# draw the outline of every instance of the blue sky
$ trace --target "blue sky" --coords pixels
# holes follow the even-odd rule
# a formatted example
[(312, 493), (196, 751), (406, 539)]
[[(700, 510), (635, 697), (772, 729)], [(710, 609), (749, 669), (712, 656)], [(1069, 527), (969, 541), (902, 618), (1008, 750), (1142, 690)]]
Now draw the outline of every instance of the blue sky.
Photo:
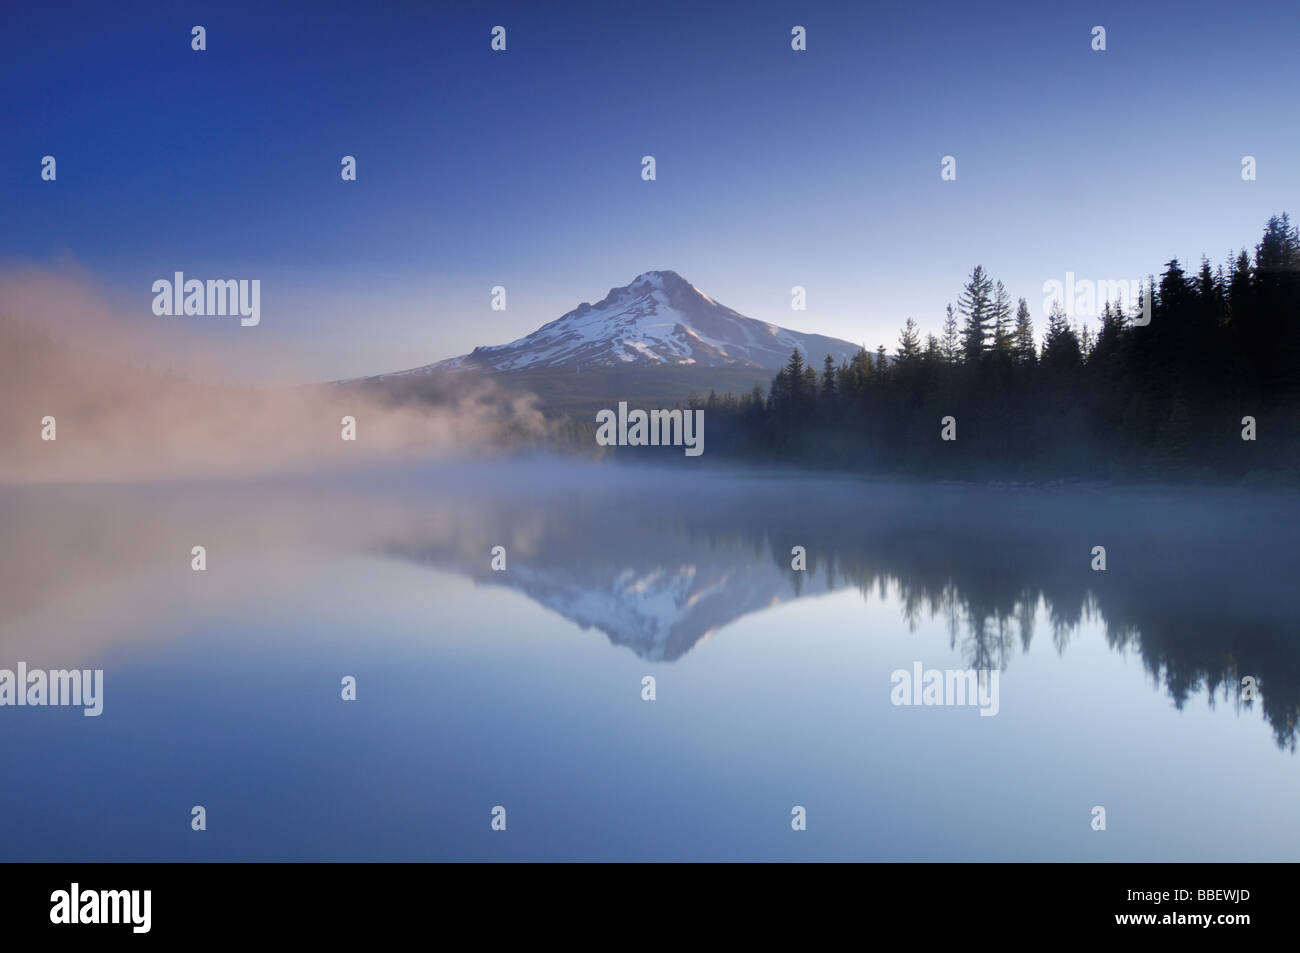
[[(5, 146), (0, 152), (0, 265), (79, 265), (121, 309), (149, 316), (152, 282), (180, 270), (190, 276), (262, 279), (262, 325), (208, 323), (203, 332), (291, 349), (322, 378), (405, 368), (515, 338), (648, 269), (675, 269), (720, 302), (767, 321), (891, 348), (906, 316), (935, 332), (973, 264), (981, 263), (1041, 318), (1042, 283), (1071, 271), (1103, 281), (1142, 276), (1176, 255), (1190, 264), (1256, 242), (1269, 214), (1300, 211), (1300, 80), (1293, 66), (1300, 11), (1294, 4), (1108, 3), (1069, 4), (863, 3), (136, 3), (8, 5), (0, 15)], [(357, 156), (358, 182), (340, 181), (341, 156)], [(491, 27), (507, 27), (507, 52), (489, 50)], [(790, 50), (790, 28), (807, 27), (808, 51)], [(957, 157), (957, 181), (940, 181), (940, 158)], [(791, 286), (807, 287), (808, 310), (790, 310)], [(58, 160), (57, 182), (40, 181), (40, 158)], [(490, 310), (490, 288), (507, 287), (508, 310)], [(206, 26), (207, 51), (189, 49), (193, 25)], [(1241, 181), (1243, 155), (1257, 157), (1258, 180)], [(658, 180), (642, 181), (640, 158), (656, 156)], [(1092, 52), (1090, 30), (1106, 26), (1107, 51)]]

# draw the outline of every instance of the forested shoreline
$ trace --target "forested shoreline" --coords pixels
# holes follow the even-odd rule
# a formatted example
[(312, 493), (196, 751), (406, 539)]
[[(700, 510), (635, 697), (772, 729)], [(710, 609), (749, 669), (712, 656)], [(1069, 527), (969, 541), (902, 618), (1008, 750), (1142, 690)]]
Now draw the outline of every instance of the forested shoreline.
[(910, 317), (891, 356), (883, 346), (837, 366), (828, 358), (816, 368), (797, 350), (767, 388), (690, 399), (687, 406), (706, 410), (708, 456), (784, 462), (808, 466), (964, 478), (1152, 478), (1300, 480), (1300, 235), (1285, 213), (1270, 219), (1253, 255), (1244, 250), (1216, 269), (1205, 258), (1192, 275), (1174, 258), (1150, 284), (1151, 301), (1138, 300), (1128, 309), (1106, 301), (1097, 322), (1071, 322), (1061, 307), (1054, 307), (1039, 346), (1024, 298), (1013, 312), (1003, 285), (976, 266), (938, 333), (925, 336)]

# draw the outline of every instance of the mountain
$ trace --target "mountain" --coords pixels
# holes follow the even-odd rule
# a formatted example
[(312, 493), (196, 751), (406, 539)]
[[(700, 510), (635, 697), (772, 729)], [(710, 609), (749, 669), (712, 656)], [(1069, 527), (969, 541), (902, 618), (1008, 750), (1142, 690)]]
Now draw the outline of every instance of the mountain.
[(765, 388), (797, 347), (811, 366), (818, 369), (828, 353), (837, 364), (850, 359), (860, 347), (840, 339), (790, 330), (742, 315), (714, 300), (673, 271), (643, 272), (627, 286), (614, 288), (595, 305), (586, 302), (526, 336), (505, 345), (478, 347), (468, 354), (416, 368), (359, 379), (332, 382), (331, 387), (352, 389), (392, 402), (446, 402), (462, 390), (462, 374), (489, 376), (498, 393), (533, 400), (547, 417), (590, 421), (592, 413), (622, 400), (641, 407), (668, 406), (712, 392), (740, 394)]
[(649, 271), (625, 286), (614, 288), (597, 304), (585, 303), (530, 334), (508, 344), (475, 348), (470, 354), (400, 373), (416, 374), (445, 369), (478, 369), (496, 372), (625, 367), (654, 368), (674, 367), (780, 369), (796, 347), (816, 365), (829, 353), (837, 363), (850, 358), (859, 347), (845, 340), (794, 331), (742, 315), (714, 300), (673, 271)]

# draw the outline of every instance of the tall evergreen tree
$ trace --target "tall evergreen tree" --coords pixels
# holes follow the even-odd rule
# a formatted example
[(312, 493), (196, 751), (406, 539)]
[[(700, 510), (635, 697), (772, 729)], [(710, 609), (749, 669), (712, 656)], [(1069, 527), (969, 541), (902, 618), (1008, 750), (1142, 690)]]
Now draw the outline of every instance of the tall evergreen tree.
[(1000, 279), (995, 285), (991, 316), (992, 334), (991, 349), (1000, 357), (1011, 358), (1013, 343), (1009, 295)]
[(964, 287), (957, 306), (965, 319), (963, 331), (963, 353), (966, 363), (976, 363), (982, 355), (988, 342), (993, 303), (992, 298), (993, 289), (992, 282), (981, 266), (977, 265)]
[(801, 352), (797, 347), (793, 350), (785, 369), (792, 396), (796, 400), (802, 395), (805, 378), (804, 373), (805, 366)]
[(1182, 311), (1194, 298), (1194, 291), (1192, 283), (1188, 278), (1179, 261), (1176, 257), (1168, 261), (1160, 285), (1159, 303), (1165, 307), (1177, 311)]
[(805, 401), (805, 406), (810, 404), (818, 397), (818, 377), (815, 368), (810, 364), (804, 366), (802, 387), (800, 389)]
[(897, 356), (900, 363), (910, 363), (919, 357), (921, 352), (919, 330), (913, 318), (908, 317), (904, 327), (900, 333)]
[(1019, 298), (1013, 335), (1013, 356), (1016, 364), (1022, 366), (1033, 365), (1036, 361), (1036, 348), (1032, 321), (1026, 298)]
[(1060, 300), (1052, 304), (1042, 350), (1042, 364), (1056, 371), (1078, 366), (1081, 362), (1080, 344), (1074, 330), (1071, 326)]
[(846, 377), (847, 388), (841, 390), (850, 390), (856, 394), (864, 394), (872, 377), (872, 357), (863, 344), (850, 360), (847, 370)]
[(951, 302), (946, 309), (946, 316), (940, 341), (940, 348), (945, 361), (949, 364), (956, 364), (960, 359), (962, 353), (961, 340), (957, 320)]
[(1300, 327), (1297, 313), (1300, 309), (1300, 231), (1293, 227), (1287, 214), (1271, 217), (1256, 251), (1253, 288), (1254, 362), (1264, 394), (1275, 395), (1280, 389), (1300, 384), (1300, 370), (1294, 366), (1300, 359)]
[(1101, 323), (1090, 356), (1090, 363), (1108, 364), (1117, 359), (1124, 322), (1122, 304), (1107, 301), (1103, 308)]
[(837, 370), (832, 356), (827, 354), (823, 363), (823, 371), (821, 385), (821, 395), (824, 405), (835, 405), (838, 396), (837, 379)]
[(1247, 252), (1243, 249), (1232, 263), (1228, 281), (1228, 302), (1230, 311), (1234, 318), (1245, 319), (1247, 309), (1252, 277), (1252, 265), (1250, 257)]
[(1093, 336), (1090, 328), (1088, 327), (1086, 318), (1083, 318), (1074, 329), (1074, 333), (1079, 345), (1080, 355), (1086, 361), (1090, 355), (1093, 347)]

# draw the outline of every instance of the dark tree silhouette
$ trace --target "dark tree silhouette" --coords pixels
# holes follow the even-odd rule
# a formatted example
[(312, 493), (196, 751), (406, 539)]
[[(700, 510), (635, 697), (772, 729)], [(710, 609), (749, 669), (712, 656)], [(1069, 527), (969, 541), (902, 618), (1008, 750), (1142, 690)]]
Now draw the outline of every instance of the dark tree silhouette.
[[(1300, 233), (1286, 214), (1271, 217), (1253, 254), (1242, 250), (1217, 269), (1204, 259), (1190, 276), (1177, 259), (1166, 262), (1158, 281), (1148, 278), (1136, 302), (1105, 301), (1097, 317), (1072, 324), (1068, 310), (1075, 302), (1055, 303), (1038, 349), (1028, 305), (1022, 297), (1012, 320), (1007, 290), (976, 266), (958, 299), (961, 327), (950, 304), (939, 337), (925, 336), (910, 317), (900, 333), (896, 359), (863, 347), (843, 366), (825, 360), (820, 378), (796, 350), (767, 391), (718, 401), (711, 422), (710, 451), (828, 466), (968, 478), (1186, 478), (1300, 481)], [(940, 419), (949, 414), (960, 420), (958, 444), (939, 441)], [(1254, 418), (1255, 440), (1242, 440), (1244, 417)]]

